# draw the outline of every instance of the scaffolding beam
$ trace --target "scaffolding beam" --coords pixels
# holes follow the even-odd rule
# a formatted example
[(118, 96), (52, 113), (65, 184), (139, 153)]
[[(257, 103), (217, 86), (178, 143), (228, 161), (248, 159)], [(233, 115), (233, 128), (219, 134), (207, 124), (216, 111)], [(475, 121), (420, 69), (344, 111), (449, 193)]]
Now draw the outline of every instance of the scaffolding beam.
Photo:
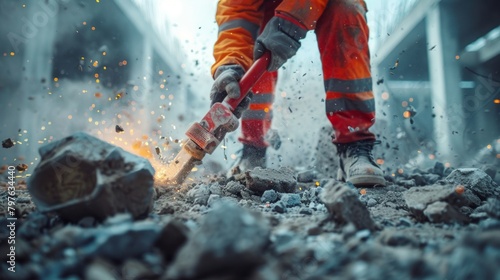
[(437, 152), (441, 159), (449, 162), (453, 164), (457, 164), (461, 161), (463, 154), (465, 125), (464, 124), (463, 95), (460, 86), (461, 77), (460, 70), (460, 64), (456, 56), (459, 52), (457, 38), (450, 30), (453, 30), (453, 16), (450, 12), (445, 10), (445, 6), (441, 4), (430, 9), (427, 15), (426, 27), (427, 39), (430, 45), (437, 46), (432, 50), (428, 50), (429, 69), (430, 83), (432, 95), (432, 103), (436, 117), (434, 120), (434, 139)]
[(403, 41), (412, 31), (419, 23), (425, 20), (427, 13), (433, 6), (437, 6), (441, 0), (420, 0), (407, 16), (399, 25), (400, 28), (398, 28), (383, 42), (379, 45), (377, 54), (374, 60), (377, 62), (374, 64), (378, 64), (386, 60)]

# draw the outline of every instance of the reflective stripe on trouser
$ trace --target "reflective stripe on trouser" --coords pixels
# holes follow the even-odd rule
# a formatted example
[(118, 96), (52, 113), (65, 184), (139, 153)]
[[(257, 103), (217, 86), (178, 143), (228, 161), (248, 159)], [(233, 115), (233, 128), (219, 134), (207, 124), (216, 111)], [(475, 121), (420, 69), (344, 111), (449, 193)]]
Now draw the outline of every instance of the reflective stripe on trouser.
[(326, 94), (326, 114), (334, 129), (335, 133), (333, 143), (346, 143), (363, 140), (375, 140), (375, 135), (369, 131), (375, 120), (375, 109), (370, 68), (370, 57), (368, 45), (369, 30), (366, 21), (366, 6), (363, 0), (331, 0), (328, 4), (323, 14), (319, 19), (315, 30), (317, 37), (321, 56)]
[(249, 109), (243, 112), (241, 119), (241, 130), (242, 134), (239, 140), (241, 143), (251, 145), (257, 147), (266, 147), (269, 145), (264, 138), (272, 123), (272, 105), (274, 98), (274, 91), (277, 78), (277, 71), (273, 72), (266, 72), (252, 89), (253, 97)]
[[(273, 72), (266, 72), (257, 82), (251, 90), (254, 94), (249, 109), (242, 114), (241, 123), (241, 137), (238, 139), (241, 143), (258, 147), (266, 147), (270, 145), (265, 141), (265, 137), (272, 124), (272, 104), (274, 100), (274, 92), (277, 79), (277, 71)], [(261, 8), (263, 11), (263, 23), (260, 28), (259, 33), (260, 34), (269, 20), (274, 16), (274, 11), (281, 1), (272, 0), (274, 1), (264, 1), (264, 2)]]

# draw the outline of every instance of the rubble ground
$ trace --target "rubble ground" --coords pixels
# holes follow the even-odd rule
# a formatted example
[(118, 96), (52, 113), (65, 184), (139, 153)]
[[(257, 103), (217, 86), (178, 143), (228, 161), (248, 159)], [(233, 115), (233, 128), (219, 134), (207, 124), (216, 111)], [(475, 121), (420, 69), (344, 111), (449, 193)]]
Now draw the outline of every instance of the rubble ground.
[[(416, 171), (410, 174), (388, 177), (389, 186), (362, 189), (330, 179), (312, 178), (287, 169), (258, 169), (229, 178), (211, 178), (175, 187), (155, 186), (154, 207), (148, 217), (136, 220), (129, 214), (120, 214), (101, 221), (89, 216), (75, 222), (65, 222), (56, 214), (38, 212), (24, 184), (18, 184), (16, 192), (16, 273), (7, 270), (8, 231), (6, 218), (0, 219), (1, 279), (283, 279), (500, 279), (500, 188), (488, 175), (479, 169), (467, 168), (445, 171), (438, 168), (436, 172)], [(0, 213), (6, 217), (7, 183), (2, 183), (0, 195)]]

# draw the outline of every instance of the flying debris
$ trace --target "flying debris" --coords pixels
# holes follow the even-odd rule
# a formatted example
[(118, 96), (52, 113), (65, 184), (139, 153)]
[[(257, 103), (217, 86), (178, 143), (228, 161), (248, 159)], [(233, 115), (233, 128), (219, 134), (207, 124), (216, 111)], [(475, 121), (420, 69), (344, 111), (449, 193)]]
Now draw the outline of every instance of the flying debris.
[(115, 127), (115, 131), (118, 133), (123, 133), (124, 131), (124, 130), (121, 126), (117, 125)]
[(428, 50), (431, 51), (437, 46), (435, 45), (433, 46)]
[(10, 148), (14, 146), (15, 145), (11, 138), (8, 138), (2, 141), (2, 147), (5, 148)]
[(125, 92), (118, 92), (115, 97), (115, 100), (121, 99), (123, 97), (124, 93)]
[(16, 170), (20, 171), (21, 172), (26, 171), (28, 168), (29, 167), (25, 164), (19, 164), (16, 166)]
[(377, 82), (377, 85), (379, 85), (384, 83), (384, 78), (380, 78), (382, 79), (377, 80), (376, 84)]
[(390, 68), (390, 70), (395, 70), (399, 65), (399, 59), (397, 59), (393, 67)]
[(417, 110), (412, 106), (410, 105), (406, 107), (406, 111), (405, 113), (407, 112), (409, 116), (407, 117), (411, 118), (413, 117), (417, 114)]

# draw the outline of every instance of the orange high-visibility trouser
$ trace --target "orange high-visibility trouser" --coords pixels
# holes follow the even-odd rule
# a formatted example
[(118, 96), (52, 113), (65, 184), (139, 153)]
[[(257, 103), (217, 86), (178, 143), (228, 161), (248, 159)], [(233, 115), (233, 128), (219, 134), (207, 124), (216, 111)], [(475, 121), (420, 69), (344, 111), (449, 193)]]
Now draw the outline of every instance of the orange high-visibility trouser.
[[(326, 114), (334, 129), (333, 143), (348, 143), (363, 140), (375, 140), (375, 135), (369, 131), (375, 120), (375, 108), (370, 69), (370, 56), (368, 44), (369, 31), (366, 21), (366, 6), (363, 0), (331, 0), (318, 21), (315, 31), (318, 43), (322, 65), (326, 95), (325, 102)], [(277, 72), (265, 74), (252, 89), (254, 96), (249, 109), (243, 113), (241, 125), (242, 135), (239, 139), (242, 143), (260, 147), (269, 146), (264, 137), (272, 124), (272, 104), (277, 76)], [(274, 14), (274, 9), (282, 1), (266, 1), (262, 8), (265, 9), (265, 24)]]

